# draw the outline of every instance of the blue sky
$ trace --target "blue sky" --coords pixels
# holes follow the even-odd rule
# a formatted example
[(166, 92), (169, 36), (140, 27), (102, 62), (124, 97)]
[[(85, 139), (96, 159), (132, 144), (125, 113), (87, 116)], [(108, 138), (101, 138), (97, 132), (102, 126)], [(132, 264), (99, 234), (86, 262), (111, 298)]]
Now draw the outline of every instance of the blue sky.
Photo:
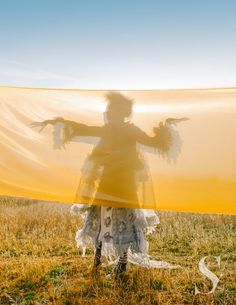
[(144, 89), (214, 87), (236, 86), (236, 1), (232, 0), (219, 1), (205, 0), (192, 1), (174, 0), (157, 1), (121, 0), (117, 1), (107, 0), (39, 0), (0, 0), (0, 85), (71, 88)]

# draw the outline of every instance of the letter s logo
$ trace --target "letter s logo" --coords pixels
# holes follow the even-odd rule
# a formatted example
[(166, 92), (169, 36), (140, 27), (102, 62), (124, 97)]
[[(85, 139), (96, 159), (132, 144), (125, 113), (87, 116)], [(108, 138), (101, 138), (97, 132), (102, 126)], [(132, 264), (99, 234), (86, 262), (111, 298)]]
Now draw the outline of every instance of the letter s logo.
[[(199, 263), (199, 269), (201, 272), (203, 274), (212, 281), (213, 288), (212, 286), (212, 288), (209, 292), (205, 293), (201, 293), (198, 289), (195, 283), (195, 295), (198, 294), (209, 294), (214, 293), (215, 290), (220, 280), (219, 279), (215, 274), (208, 269), (205, 263), (205, 261), (208, 256), (206, 256), (202, 258)], [(220, 256), (216, 256), (213, 258), (215, 258), (219, 267), (220, 267)]]

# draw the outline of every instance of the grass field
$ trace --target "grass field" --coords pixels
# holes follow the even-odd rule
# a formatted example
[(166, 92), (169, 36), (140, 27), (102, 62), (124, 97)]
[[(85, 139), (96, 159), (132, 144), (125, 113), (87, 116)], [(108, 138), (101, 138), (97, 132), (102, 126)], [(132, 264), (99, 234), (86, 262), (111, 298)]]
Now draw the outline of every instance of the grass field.
[[(180, 265), (182, 267), (174, 270), (162, 269), (146, 269), (131, 265), (123, 282), (104, 278), (109, 269), (101, 269), (95, 276), (92, 271), (93, 255), (93, 248), (87, 249), (87, 257), (82, 259), (80, 250), (76, 248), (74, 237), (76, 230), (83, 224), (79, 216), (71, 216), (69, 212), (69, 205), (63, 204), (32, 202), (7, 198), (0, 198), (0, 304), (67, 304), (104, 304), (137, 304), (141, 305), (156, 304), (162, 305), (174, 304), (178, 305), (187, 304), (200, 304), (204, 305), (217, 304), (231, 305), (236, 304), (236, 242), (235, 238), (236, 216), (222, 215), (191, 214), (170, 212), (158, 212), (161, 222), (155, 234), (149, 237), (150, 245), (150, 255), (154, 258)], [(211, 281), (203, 276), (198, 268), (198, 263), (201, 258), (208, 255), (209, 268), (221, 279), (213, 295), (195, 295), (195, 283), (202, 292), (208, 292), (212, 286)], [(212, 256), (221, 256), (221, 261), (220, 269)]]

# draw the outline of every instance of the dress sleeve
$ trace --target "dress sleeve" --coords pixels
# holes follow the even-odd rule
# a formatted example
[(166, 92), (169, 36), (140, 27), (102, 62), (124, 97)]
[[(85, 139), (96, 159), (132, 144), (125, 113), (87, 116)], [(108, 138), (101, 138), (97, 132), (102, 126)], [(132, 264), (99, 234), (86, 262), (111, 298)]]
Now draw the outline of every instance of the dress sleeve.
[(167, 160), (168, 163), (174, 162), (175, 163), (177, 159), (181, 152), (181, 148), (183, 142), (178, 131), (175, 127), (176, 121), (173, 123), (167, 121), (165, 124), (161, 123), (156, 127), (153, 128), (154, 136), (150, 136), (146, 134), (146, 133), (136, 126), (134, 126), (136, 142), (140, 143), (144, 146), (143, 148), (144, 150), (145, 146), (150, 148), (146, 151), (159, 154), (162, 158)]
[(73, 137), (78, 136), (85, 136), (98, 137), (102, 136), (102, 130), (103, 130), (102, 126), (90, 126), (85, 124), (74, 122), (75, 121), (64, 120), (64, 136), (65, 142), (66, 142), (70, 141)]
[(137, 142), (146, 146), (150, 146), (150, 147), (158, 149), (160, 151), (165, 152), (169, 150), (171, 143), (171, 135), (168, 128), (164, 125), (163, 124), (159, 124), (159, 126), (153, 128), (154, 136), (150, 136), (138, 127), (134, 125), (135, 137)]
[(69, 142), (73, 141), (73, 138), (78, 137), (76, 136), (98, 138), (102, 136), (103, 130), (103, 126), (89, 126), (85, 124), (79, 123), (73, 121), (65, 120), (64, 119), (60, 117), (61, 118), (57, 118), (55, 123), (53, 126), (53, 145), (54, 149), (58, 149), (65, 148), (65, 144), (69, 143)]

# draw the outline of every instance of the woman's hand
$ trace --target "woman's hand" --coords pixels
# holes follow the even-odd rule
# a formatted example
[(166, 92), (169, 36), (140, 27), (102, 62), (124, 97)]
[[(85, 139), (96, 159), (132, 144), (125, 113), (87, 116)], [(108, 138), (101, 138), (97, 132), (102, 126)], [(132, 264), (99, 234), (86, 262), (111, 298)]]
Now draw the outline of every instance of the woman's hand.
[(40, 132), (48, 125), (50, 124), (53, 125), (59, 122), (65, 121), (64, 120), (64, 119), (60, 117), (57, 117), (57, 118), (50, 120), (40, 121), (42, 122), (35, 121), (31, 123), (30, 122), (30, 127), (34, 128), (36, 127), (40, 127), (42, 128), (38, 131)]

